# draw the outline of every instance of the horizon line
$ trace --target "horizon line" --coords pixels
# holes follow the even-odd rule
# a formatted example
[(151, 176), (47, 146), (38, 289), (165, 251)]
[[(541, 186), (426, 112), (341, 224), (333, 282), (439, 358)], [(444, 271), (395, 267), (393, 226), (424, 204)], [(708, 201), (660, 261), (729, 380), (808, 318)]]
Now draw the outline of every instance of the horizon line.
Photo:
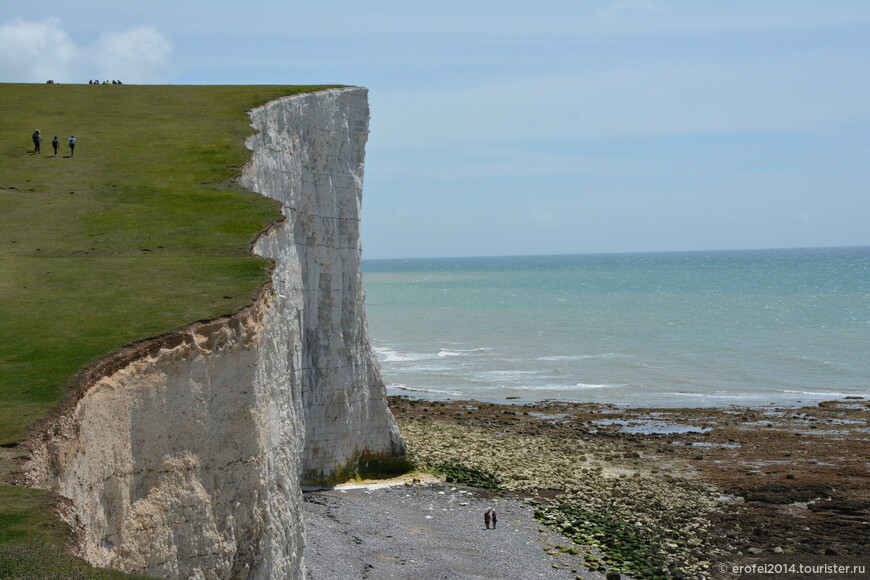
[(542, 257), (571, 256), (635, 255), (654, 254), (703, 253), (749, 252), (799, 250), (822, 250), (870, 248), (870, 244), (862, 245), (807, 246), (752, 248), (705, 249), (689, 250), (654, 250), (586, 252), (511, 254), (489, 255), (418, 256), (410, 256), (370, 258), (363, 256), (361, 261), (419, 260), (473, 259), (494, 258), (519, 258)]

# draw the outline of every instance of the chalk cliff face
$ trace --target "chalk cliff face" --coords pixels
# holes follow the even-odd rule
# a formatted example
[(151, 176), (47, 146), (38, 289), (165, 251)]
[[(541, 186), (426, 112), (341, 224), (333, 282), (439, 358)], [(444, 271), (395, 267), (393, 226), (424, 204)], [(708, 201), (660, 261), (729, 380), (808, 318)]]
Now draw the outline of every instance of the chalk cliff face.
[(71, 500), (70, 521), (78, 532), (80, 553), (92, 564), (166, 578), (303, 578), (302, 486), (334, 481), (358, 470), (395, 467), (405, 461), (404, 445), (388, 408), (377, 364), (368, 343), (360, 269), (359, 214), (368, 113), (366, 89), (337, 89), (279, 99), (251, 112), (252, 124), (259, 132), (247, 141), (254, 154), (241, 179), (243, 185), (282, 202), (285, 219), (259, 238), (254, 251), (275, 261), (272, 281), (250, 307), (229, 317), (194, 325), (116, 353), (88, 371), (77, 402), (33, 440), (29, 484), (55, 491)]
[(260, 240), (255, 251), (276, 261), (277, 270), (291, 273), (276, 279), (276, 290), (280, 296), (295, 297), (294, 308), (305, 313), (302, 321), (301, 384), (306, 433), (302, 463), (304, 484), (316, 485), (333, 481), (349, 470), (386, 468), (394, 459), (405, 457), (404, 445), (386, 405), (385, 392), (375, 357), (370, 347), (366, 328), (360, 258), (359, 227), (365, 142), (367, 138), (369, 117), (366, 88), (327, 91), (281, 99), (252, 112), (252, 126), (259, 131), (247, 141), (254, 153), (251, 168), (243, 174), (241, 185), (282, 202), (286, 219), (282, 226)]

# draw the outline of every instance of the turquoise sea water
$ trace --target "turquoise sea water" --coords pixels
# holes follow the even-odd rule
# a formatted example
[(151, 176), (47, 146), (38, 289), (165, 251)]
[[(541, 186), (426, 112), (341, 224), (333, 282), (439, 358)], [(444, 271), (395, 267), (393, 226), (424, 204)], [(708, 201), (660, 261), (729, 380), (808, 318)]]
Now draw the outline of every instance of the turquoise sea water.
[(363, 264), (369, 330), (389, 392), (430, 399), (465, 398), (480, 400), (526, 402), (545, 399), (603, 402), (640, 406), (787, 405), (858, 396), (870, 398), (870, 247), (854, 248), (400, 260), (365, 260)]

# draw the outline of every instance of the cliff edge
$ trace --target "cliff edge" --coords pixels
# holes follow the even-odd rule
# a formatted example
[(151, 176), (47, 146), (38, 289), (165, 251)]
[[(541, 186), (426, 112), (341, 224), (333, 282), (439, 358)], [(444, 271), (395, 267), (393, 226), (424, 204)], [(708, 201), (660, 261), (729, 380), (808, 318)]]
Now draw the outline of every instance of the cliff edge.
[(190, 325), (174, 333), (139, 343), (111, 356), (86, 373), (77, 402), (30, 441), (32, 457), (26, 473), (30, 486), (53, 490), (71, 501), (67, 519), (78, 533), (80, 555), (94, 565), (165, 578), (303, 578), (302, 487), (327, 485), (360, 471), (387, 470), (405, 466), (405, 447), (387, 404), (377, 362), (368, 343), (360, 265), (359, 220), (368, 119), (367, 90), (359, 88), (335, 89), (278, 99), (250, 112), (257, 133), (246, 141), (253, 154), (240, 179), (242, 185), (281, 202), (284, 219), (258, 238), (254, 252), (274, 260), (272, 279), (253, 304), (232, 316)]
[(293, 314), (300, 319), (301, 345), (302, 405), (306, 429), (302, 463), (304, 486), (318, 487), (345, 479), (349, 473), (388, 470), (404, 466), (405, 448), (389, 409), (376, 358), (370, 346), (365, 316), (359, 231), (365, 149), (369, 118), (366, 88), (332, 89), (272, 101), (251, 113), (253, 127), (259, 132), (247, 140), (254, 159), (239, 181), (243, 186), (281, 202), (286, 220), (257, 242), (256, 253), (274, 260), (276, 265), (275, 288), (279, 296), (291, 297)]

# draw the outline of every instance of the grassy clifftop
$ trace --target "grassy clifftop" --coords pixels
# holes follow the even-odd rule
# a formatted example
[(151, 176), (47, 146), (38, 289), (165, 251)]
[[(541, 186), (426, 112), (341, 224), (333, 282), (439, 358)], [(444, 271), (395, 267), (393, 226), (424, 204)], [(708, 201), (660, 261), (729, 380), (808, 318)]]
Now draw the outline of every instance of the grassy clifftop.
[[(90, 361), (131, 341), (166, 332), (192, 321), (230, 313), (248, 303), (265, 278), (264, 261), (249, 257), (249, 244), (256, 233), (280, 215), (275, 203), (233, 185), (232, 180), (249, 156), (242, 140), (251, 132), (245, 110), (281, 96), (313, 87), (16, 85), (0, 85), (0, 231), (0, 444), (20, 439), (26, 426), (46, 413), (70, 385), (77, 371)], [(41, 155), (32, 154), (31, 133), (38, 128), (43, 136)], [(74, 158), (70, 156), (67, 140), (71, 134), (78, 140)], [(55, 134), (62, 143), (55, 158), (50, 141)]]
[[(249, 156), (243, 139), (252, 132), (246, 111), (278, 97), (325, 87), (233, 86), (22, 85), (0, 84), (0, 267), (0, 446), (21, 440), (28, 426), (50, 412), (70, 389), (78, 372), (92, 361), (132, 341), (171, 331), (190, 322), (230, 313), (249, 303), (267, 277), (267, 263), (248, 254), (255, 234), (281, 215), (275, 202), (238, 188), (232, 181)], [(55, 500), (32, 492), (0, 486), (0, 543), (59, 543), (54, 524), (41, 522)], [(42, 135), (41, 154), (34, 154), (31, 134), (38, 128)], [(11, 459), (0, 460), (0, 478), (14, 469)], [(61, 146), (55, 157), (50, 140), (57, 134)], [(78, 142), (72, 158), (67, 141), (72, 134)], [(0, 549), (0, 573), (4, 560)]]

